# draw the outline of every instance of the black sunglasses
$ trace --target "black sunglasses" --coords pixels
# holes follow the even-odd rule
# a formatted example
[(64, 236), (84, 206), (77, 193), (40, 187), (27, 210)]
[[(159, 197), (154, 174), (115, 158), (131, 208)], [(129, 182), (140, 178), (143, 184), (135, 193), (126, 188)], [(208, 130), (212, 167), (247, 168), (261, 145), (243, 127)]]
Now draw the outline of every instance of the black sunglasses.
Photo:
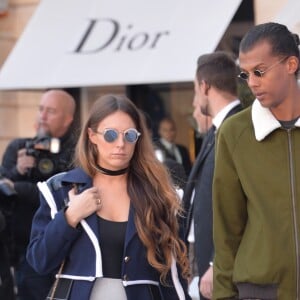
[[(263, 71), (258, 69), (255, 69), (252, 71), (255, 76), (261, 78), (266, 72), (270, 70), (274, 67), (278, 65), (288, 58), (289, 57), (285, 57), (280, 60), (276, 62)], [(240, 78), (246, 81), (248, 81), (250, 75), (249, 72), (245, 72), (243, 71), (237, 76)]]
[(122, 132), (120, 132), (115, 129), (107, 128), (109, 129), (104, 129), (102, 132), (96, 131), (96, 133), (103, 135), (105, 141), (109, 143), (111, 143), (115, 142), (118, 138), (119, 134), (123, 134), (124, 140), (129, 143), (136, 143), (141, 133), (136, 130), (137, 129), (131, 128), (130, 128)]

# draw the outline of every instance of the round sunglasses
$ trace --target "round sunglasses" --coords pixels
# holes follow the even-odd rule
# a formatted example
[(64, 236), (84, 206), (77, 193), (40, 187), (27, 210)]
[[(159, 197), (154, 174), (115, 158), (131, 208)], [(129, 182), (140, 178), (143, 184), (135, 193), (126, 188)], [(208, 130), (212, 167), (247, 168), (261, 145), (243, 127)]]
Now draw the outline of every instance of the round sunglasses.
[[(252, 71), (255, 76), (261, 78), (265, 73), (281, 63), (289, 57), (285, 57), (280, 60), (276, 62), (267, 68), (263, 71), (258, 69), (255, 69)], [(246, 81), (250, 80), (249, 79), (250, 73), (248, 72), (243, 71), (237, 76), (240, 78)]]
[(141, 134), (140, 132), (133, 128), (130, 128), (122, 132), (118, 131), (115, 129), (107, 128), (100, 132), (101, 131), (96, 131), (96, 133), (103, 135), (105, 141), (109, 143), (113, 143), (114, 142), (118, 139), (119, 135), (119, 134), (123, 134), (123, 137), (125, 141), (132, 144), (137, 142), (138, 139)]

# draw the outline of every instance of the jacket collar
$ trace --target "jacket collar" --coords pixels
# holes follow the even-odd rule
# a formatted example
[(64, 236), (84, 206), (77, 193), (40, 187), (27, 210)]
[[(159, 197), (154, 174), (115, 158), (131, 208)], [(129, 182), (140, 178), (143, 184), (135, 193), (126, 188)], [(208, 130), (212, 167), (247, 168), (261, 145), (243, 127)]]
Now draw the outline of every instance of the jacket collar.
[(66, 173), (62, 178), (61, 180), (63, 184), (76, 184), (79, 192), (80, 192), (83, 190), (92, 186), (92, 178), (87, 174), (80, 168), (74, 168)]
[(241, 104), (239, 99), (235, 99), (237, 100), (232, 101), (229, 103), (219, 111), (216, 115), (212, 120), (213, 126), (214, 124), (217, 130), (221, 125), (224, 120), (232, 109), (237, 106)]
[[(268, 108), (263, 107), (257, 99), (254, 100), (252, 107), (252, 120), (254, 128), (255, 138), (256, 136), (257, 141), (261, 141), (272, 132), (277, 129), (282, 127), (280, 123), (274, 116)], [(295, 124), (296, 127), (300, 127), (300, 117)]]
[(71, 183), (86, 183), (90, 181), (92, 181), (91, 180), (90, 176), (85, 173), (81, 168), (74, 168), (66, 173), (64, 177), (63, 175), (62, 181), (64, 182)]

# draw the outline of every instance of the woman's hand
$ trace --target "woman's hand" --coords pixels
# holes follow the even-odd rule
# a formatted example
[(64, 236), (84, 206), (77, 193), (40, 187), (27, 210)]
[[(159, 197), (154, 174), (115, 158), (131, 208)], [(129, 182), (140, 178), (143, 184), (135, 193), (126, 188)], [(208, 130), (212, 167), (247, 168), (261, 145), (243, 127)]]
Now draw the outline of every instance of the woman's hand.
[(101, 208), (101, 204), (102, 204), (99, 191), (95, 186), (86, 190), (79, 194), (76, 194), (76, 187), (70, 190), (68, 194), (69, 198), (68, 208), (66, 210), (65, 214), (67, 221), (69, 225), (75, 228), (81, 220), (85, 218)]

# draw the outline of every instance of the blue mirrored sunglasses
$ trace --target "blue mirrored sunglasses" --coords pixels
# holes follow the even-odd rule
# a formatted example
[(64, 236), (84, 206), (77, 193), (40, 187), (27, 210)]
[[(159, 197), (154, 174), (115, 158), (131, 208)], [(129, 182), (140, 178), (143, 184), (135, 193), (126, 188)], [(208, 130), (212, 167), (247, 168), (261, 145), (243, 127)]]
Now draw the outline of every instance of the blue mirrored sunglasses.
[(130, 128), (122, 132), (118, 131), (115, 129), (107, 128), (109, 129), (105, 129), (102, 131), (96, 131), (96, 133), (103, 135), (105, 141), (109, 143), (111, 143), (115, 142), (118, 138), (119, 134), (123, 134), (123, 137), (126, 142), (131, 143), (136, 143), (141, 133), (136, 130), (137, 129), (131, 128)]

